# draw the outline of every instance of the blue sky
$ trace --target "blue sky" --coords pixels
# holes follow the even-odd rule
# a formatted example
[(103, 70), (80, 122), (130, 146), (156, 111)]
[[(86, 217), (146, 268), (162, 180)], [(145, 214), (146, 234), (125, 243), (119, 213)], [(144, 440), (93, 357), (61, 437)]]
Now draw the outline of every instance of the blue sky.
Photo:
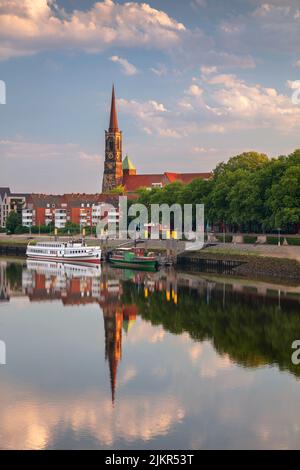
[(108, 112), (112, 81), (116, 86), (120, 126), (123, 131), (123, 153), (128, 153), (140, 173), (171, 171), (201, 172), (213, 169), (217, 163), (243, 151), (254, 150), (265, 152), (272, 156), (288, 153), (299, 147), (300, 106), (292, 103), (293, 82), (300, 79), (300, 0), (265, 0), (151, 0), (147, 2), (57, 0), (0, 0), (0, 79), (5, 81), (7, 89), (7, 104), (0, 106), (0, 184), (17, 191), (54, 192), (97, 192), (101, 186), (104, 151), (104, 130), (108, 124)]

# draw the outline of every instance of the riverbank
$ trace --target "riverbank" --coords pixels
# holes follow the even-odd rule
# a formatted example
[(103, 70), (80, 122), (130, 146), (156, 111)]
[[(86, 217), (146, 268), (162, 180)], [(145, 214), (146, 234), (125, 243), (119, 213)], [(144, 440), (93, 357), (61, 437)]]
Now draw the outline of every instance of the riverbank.
[(197, 252), (185, 253), (179, 256), (179, 264), (183, 265), (187, 268), (196, 269), (198, 267), (203, 268), (203, 264), (213, 261), (223, 263), (225, 268), (228, 263), (232, 262), (231, 274), (235, 276), (243, 277), (251, 279), (258, 279), (271, 280), (300, 282), (300, 247), (279, 247), (261, 246), (249, 247), (249, 245), (242, 245), (240, 246), (232, 245), (227, 247), (221, 246), (207, 248)]
[[(224, 273), (251, 279), (257, 279), (299, 282), (300, 284), (300, 247), (296, 246), (280, 246), (260, 245), (238, 244), (221, 244), (194, 252), (185, 252), (179, 255), (177, 259), (178, 268), (182, 267), (196, 271), (215, 272)], [(45, 240), (53, 240), (53, 237), (37, 237), (31, 239), (20, 236), (9, 237), (7, 236), (0, 236), (0, 254), (6, 256), (25, 256), (27, 243), (29, 242), (34, 243), (40, 239)], [(148, 249), (157, 251), (166, 254), (166, 241), (158, 240), (155, 241), (149, 240), (145, 243)], [(87, 244), (92, 245), (99, 244), (100, 240), (93, 238), (87, 238)], [(109, 247), (117, 246), (121, 241), (118, 240), (109, 242)], [(179, 241), (177, 245), (180, 251), (183, 242)], [(60, 237), (60, 240), (67, 240), (69, 237)]]

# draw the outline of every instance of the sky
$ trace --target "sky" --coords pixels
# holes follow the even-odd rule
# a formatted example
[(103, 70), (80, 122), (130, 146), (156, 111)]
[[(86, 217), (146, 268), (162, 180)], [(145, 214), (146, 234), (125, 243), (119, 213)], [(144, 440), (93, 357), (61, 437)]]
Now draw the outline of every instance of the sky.
[(8, 186), (14, 191), (62, 193), (67, 192), (97, 192), (101, 190), (104, 155), (104, 130), (108, 128), (111, 87), (115, 83), (120, 128), (123, 132), (123, 156), (128, 154), (140, 173), (185, 172), (205, 172), (213, 169), (218, 163), (244, 151), (253, 150), (266, 153), (271, 157), (290, 153), (300, 146), (300, 103), (294, 101), (296, 81), (300, 80), (300, 0), (149, 0), (132, 2), (105, 0), (97, 2), (90, 0), (0, 0), (0, 80), (6, 84), (6, 104), (0, 104), (0, 186)]

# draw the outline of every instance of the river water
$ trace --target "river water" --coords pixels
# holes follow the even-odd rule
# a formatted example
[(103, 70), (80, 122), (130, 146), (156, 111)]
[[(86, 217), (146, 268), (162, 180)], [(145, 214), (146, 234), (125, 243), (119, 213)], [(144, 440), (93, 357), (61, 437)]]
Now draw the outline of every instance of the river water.
[(0, 404), (0, 448), (5, 449), (174, 449), (300, 448), (300, 365), (292, 365), (292, 341), (300, 338), (300, 287), (242, 280), (207, 273), (197, 275), (172, 271), (148, 272), (114, 269), (104, 264), (100, 269), (9, 260), (2, 258), (0, 262)]

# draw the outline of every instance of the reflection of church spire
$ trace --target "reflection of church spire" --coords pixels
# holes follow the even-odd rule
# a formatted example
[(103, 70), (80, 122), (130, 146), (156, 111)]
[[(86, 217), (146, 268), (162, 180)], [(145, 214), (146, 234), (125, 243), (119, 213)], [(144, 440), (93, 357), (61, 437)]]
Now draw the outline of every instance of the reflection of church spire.
[(110, 378), (111, 386), (112, 404), (115, 400), (115, 393), (117, 381), (117, 369), (119, 361), (121, 360), (122, 352), (121, 345), (122, 347), (122, 333), (123, 315), (121, 311), (117, 307), (115, 312), (104, 312), (105, 340), (105, 359), (109, 361)]

